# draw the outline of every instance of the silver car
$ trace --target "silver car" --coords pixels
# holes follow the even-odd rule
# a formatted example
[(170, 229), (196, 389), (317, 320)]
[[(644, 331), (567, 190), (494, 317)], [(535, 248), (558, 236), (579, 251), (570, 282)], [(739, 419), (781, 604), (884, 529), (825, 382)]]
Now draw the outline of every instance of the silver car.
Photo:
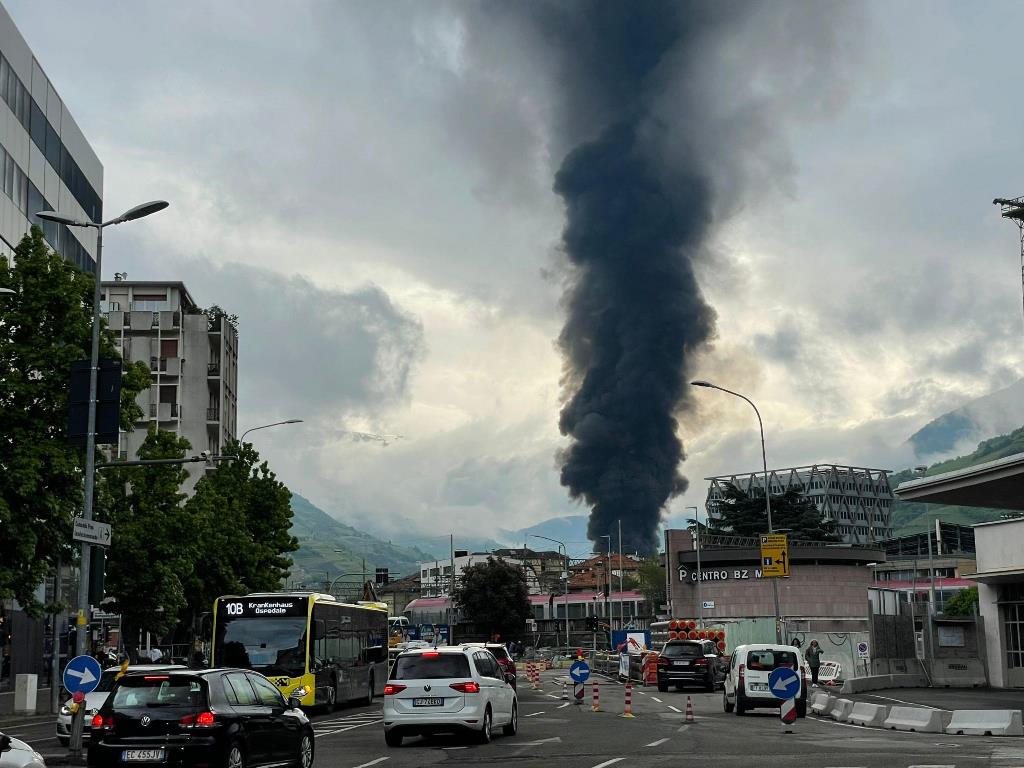
[(0, 733), (0, 768), (46, 768), (42, 755), (31, 748), (27, 743), (4, 734)]

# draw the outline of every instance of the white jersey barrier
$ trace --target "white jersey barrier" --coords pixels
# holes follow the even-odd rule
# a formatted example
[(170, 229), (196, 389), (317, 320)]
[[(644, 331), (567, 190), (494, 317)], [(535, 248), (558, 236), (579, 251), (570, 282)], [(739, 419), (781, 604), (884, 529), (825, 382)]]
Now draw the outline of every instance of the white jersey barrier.
[(879, 727), (883, 726), (887, 716), (887, 707), (884, 705), (873, 704), (865, 702), (856, 702), (847, 720), (850, 723), (865, 726), (872, 726)]
[(826, 693), (819, 692), (812, 694), (810, 704), (810, 709), (813, 714), (820, 716), (828, 716), (835, 705), (836, 697), (830, 695)]
[(924, 733), (941, 733), (943, 729), (942, 714), (940, 710), (913, 707), (893, 706), (889, 715), (884, 722), (884, 727), (895, 730), (919, 732)]
[(955, 710), (949, 724), (945, 729), (948, 734), (1006, 736), (1023, 736), (1021, 710)]
[(846, 722), (853, 708), (854, 704), (852, 700), (841, 698), (835, 700), (833, 708), (829, 714), (836, 722)]

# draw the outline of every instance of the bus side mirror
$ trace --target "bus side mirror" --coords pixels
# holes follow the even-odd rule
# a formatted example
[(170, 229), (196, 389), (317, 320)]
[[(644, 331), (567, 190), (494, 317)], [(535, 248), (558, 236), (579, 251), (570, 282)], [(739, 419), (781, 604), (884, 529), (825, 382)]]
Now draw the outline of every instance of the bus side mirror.
[(289, 709), (301, 709), (301, 700), (298, 698), (293, 696), (288, 698), (287, 703)]

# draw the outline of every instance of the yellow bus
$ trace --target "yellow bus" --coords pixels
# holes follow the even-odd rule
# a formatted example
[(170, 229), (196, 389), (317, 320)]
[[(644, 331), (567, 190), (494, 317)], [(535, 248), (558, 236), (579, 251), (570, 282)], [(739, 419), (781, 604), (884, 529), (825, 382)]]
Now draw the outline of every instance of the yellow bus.
[(352, 701), (370, 703), (376, 695), (382, 694), (387, 677), (388, 613), (386, 604), (362, 602), (353, 604), (343, 603), (327, 593), (256, 593), (243, 596), (221, 596), (213, 604), (212, 664), (218, 667), (240, 667), (260, 672), (277, 685), (286, 698), (294, 695), (306, 706), (333, 709), (336, 704)]

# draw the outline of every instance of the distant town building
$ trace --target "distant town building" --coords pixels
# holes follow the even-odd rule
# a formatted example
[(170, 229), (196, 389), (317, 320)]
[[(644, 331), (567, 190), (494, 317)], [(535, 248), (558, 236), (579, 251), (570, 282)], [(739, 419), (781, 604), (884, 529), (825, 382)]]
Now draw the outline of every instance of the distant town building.
[(569, 591), (574, 593), (585, 592), (609, 592), (609, 570), (611, 575), (611, 591), (618, 592), (620, 587), (619, 576), (623, 575), (624, 585), (629, 589), (629, 583), (636, 579), (641, 561), (626, 555), (611, 552), (611, 555), (596, 555), (571, 566), (571, 576), (569, 580)]
[(421, 596), (421, 580), (420, 573), (417, 573), (397, 579), (377, 588), (378, 597), (389, 606), (389, 613), (393, 616), (401, 615), (409, 604)]
[(563, 589), (563, 580), (566, 573), (566, 558), (558, 551), (538, 551), (528, 548), (522, 547), (497, 549), (491, 553), (495, 556), (510, 560), (517, 560), (524, 564), (526, 568), (532, 572), (538, 583), (540, 592), (547, 593), (561, 593)]
[[(133, 281), (119, 279), (102, 283), (102, 310), (118, 350), (126, 361), (144, 361), (151, 373), (151, 386), (137, 397), (144, 414), (133, 432), (121, 433), (118, 451), (121, 458), (135, 458), (151, 424), (189, 439), (194, 456), (205, 450), (215, 455), (236, 436), (238, 341), (237, 329), (224, 317), (208, 317), (196, 304), (183, 283), (170, 281)], [(204, 469), (204, 464), (189, 464), (190, 479), (182, 490), (190, 494)]]
[[(889, 482), (887, 470), (863, 468), (830, 464), (818, 464), (808, 466), (768, 470), (771, 494), (776, 495), (794, 489), (813, 501), (826, 520), (835, 521), (837, 532), (843, 542), (851, 544), (874, 544), (892, 537), (891, 510), (894, 498)], [(745, 492), (763, 495), (764, 483), (764, 472), (750, 472), (706, 478), (710, 483), (706, 503), (706, 510), (711, 520), (720, 519), (720, 508), (726, 486), (730, 484)]]
[[(421, 588), (422, 597), (446, 597), (450, 595), (453, 584), (453, 565), (455, 583), (459, 580), (466, 568), (472, 565), (485, 563), (489, 557), (502, 560), (507, 563), (525, 567), (522, 560), (510, 557), (504, 557), (494, 552), (484, 552), (470, 553), (464, 550), (455, 550), (454, 557), (438, 560), (419, 563)], [(533, 568), (525, 568), (527, 585), (530, 594), (541, 594), (540, 582)]]

